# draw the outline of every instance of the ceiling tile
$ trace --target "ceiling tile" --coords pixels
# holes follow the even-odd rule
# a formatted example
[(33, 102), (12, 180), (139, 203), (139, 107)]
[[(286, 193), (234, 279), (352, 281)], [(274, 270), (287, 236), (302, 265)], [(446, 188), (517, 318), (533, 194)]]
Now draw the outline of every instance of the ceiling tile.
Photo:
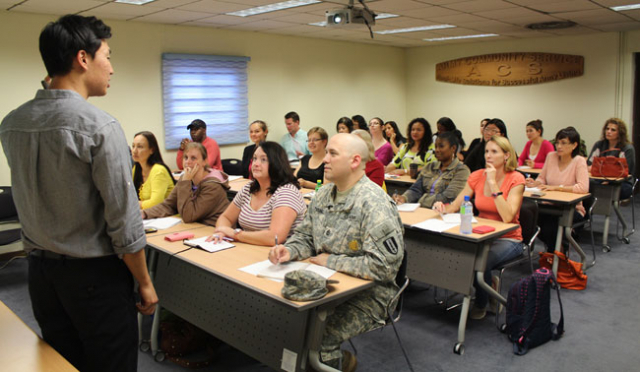
[(451, 9), (467, 13), (471, 13), (481, 11), (488, 11), (504, 9), (516, 7), (518, 6), (506, 1), (498, 0), (474, 0), (472, 1), (457, 2), (451, 4), (443, 5), (444, 9), (445, 8)]
[(640, 23), (638, 22), (628, 21), (630, 22), (619, 22), (607, 24), (602, 24), (594, 25), (593, 28), (598, 29), (605, 32), (620, 31), (625, 31), (638, 29)]
[(105, 5), (104, 2), (92, 0), (58, 0), (54, 1), (46, 0), (31, 0), (23, 2), (17, 1), (12, 2), (17, 5), (11, 8), (12, 11), (35, 13), (52, 14), (61, 15), (78, 13), (87, 10)]
[(158, 23), (173, 24), (178, 24), (191, 21), (202, 19), (208, 16), (206, 14), (195, 12), (191, 12), (180, 10), (172, 9), (168, 9), (149, 15), (142, 16), (135, 19), (135, 21), (146, 22)]
[(410, 0), (381, 0), (368, 4), (368, 7), (376, 12), (385, 12), (392, 13), (399, 10), (404, 10), (419, 9), (427, 6), (423, 3), (419, 2)]
[(216, 15), (216, 16), (198, 19), (197, 22), (201, 23), (222, 26), (229, 26), (237, 24), (248, 23), (252, 22), (250, 19), (239, 17), (224, 15)]
[(602, 9), (602, 7), (588, 0), (573, 0), (569, 1), (560, 1), (549, 3), (540, 3), (532, 4), (527, 7), (538, 10), (547, 13), (556, 13), (565, 12), (580, 11), (594, 9)]
[(436, 17), (447, 16), (459, 14), (458, 11), (437, 6), (428, 6), (426, 7), (409, 10), (401, 10), (393, 11), (392, 13), (400, 15), (407, 16), (414, 18), (423, 19), (428, 19)]
[(247, 30), (256, 31), (277, 28), (286, 28), (292, 25), (289, 23), (273, 21), (274, 20), (261, 20), (257, 21), (228, 27), (229, 29), (242, 30)]
[(303, 13), (297, 13), (295, 14), (281, 15), (278, 17), (271, 18), (277, 21), (298, 24), (304, 24), (320, 22), (325, 21), (325, 16), (315, 15), (317, 14)]
[(486, 20), (479, 22), (473, 22), (465, 23), (465, 27), (470, 29), (475, 30), (481, 31), (489, 33), (500, 33), (508, 31), (519, 31), (523, 30), (523, 26), (517, 26), (493, 20)]
[(460, 13), (460, 14), (448, 16), (430, 18), (429, 20), (441, 24), (449, 24), (458, 26), (465, 23), (480, 22), (486, 20), (487, 18), (475, 15), (469, 14)]
[(118, 19), (129, 19), (158, 12), (160, 9), (156, 8), (126, 4), (108, 3), (80, 14), (84, 16), (95, 16), (99, 18)]
[[(191, 3), (197, 2), (199, 0), (156, 0), (152, 2), (142, 5), (144, 7), (153, 7), (157, 8), (168, 9), (177, 7)], [(113, 1), (111, 0), (106, 0), (109, 1)]]
[(181, 6), (175, 9), (187, 11), (199, 12), (215, 14), (220, 14), (242, 10), (247, 9), (247, 5), (236, 4), (225, 2), (209, 0), (201, 0), (185, 5)]

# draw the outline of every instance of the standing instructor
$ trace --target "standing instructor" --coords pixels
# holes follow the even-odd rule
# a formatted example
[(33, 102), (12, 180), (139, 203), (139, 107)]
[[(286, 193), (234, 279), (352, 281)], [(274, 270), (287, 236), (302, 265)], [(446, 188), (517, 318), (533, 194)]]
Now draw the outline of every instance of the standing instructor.
[[(136, 371), (138, 345), (136, 308), (144, 314), (152, 314), (158, 299), (148, 273), (143, 249), (146, 244), (136, 193), (132, 183), (129, 153), (123, 130), (116, 119), (87, 102), (88, 97), (106, 95), (113, 70), (110, 61), (110, 51), (107, 41), (111, 36), (110, 28), (94, 17), (67, 15), (47, 25), (40, 35), (40, 52), (48, 73), (52, 78), (49, 90), (39, 90), (34, 98), (7, 115), (0, 126), (0, 139), (11, 170), (12, 192), (21, 222), (25, 250), (30, 252), (28, 284), (33, 310), (45, 340), (80, 371)], [(141, 303), (136, 305), (133, 290), (134, 278), (138, 281)]]

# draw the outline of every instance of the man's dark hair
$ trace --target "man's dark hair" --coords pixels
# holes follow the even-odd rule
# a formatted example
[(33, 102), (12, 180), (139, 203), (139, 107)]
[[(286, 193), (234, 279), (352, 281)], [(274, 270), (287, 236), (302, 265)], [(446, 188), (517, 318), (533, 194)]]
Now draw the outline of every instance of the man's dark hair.
[(93, 16), (87, 17), (76, 15), (65, 15), (56, 21), (48, 24), (40, 34), (39, 43), (40, 52), (48, 74), (51, 77), (65, 75), (71, 71), (73, 60), (80, 50), (84, 50), (93, 58), (96, 52), (102, 46), (102, 41), (111, 37), (111, 29), (100, 20)]
[[(270, 179), (270, 186), (267, 191), (267, 195), (273, 195), (280, 186), (290, 183), (299, 189), (300, 185), (297, 179), (294, 175), (287, 157), (286, 152), (278, 142), (266, 141), (260, 143), (255, 149), (261, 148), (265, 153), (269, 164), (268, 168), (268, 172)], [(249, 191), (252, 195), (260, 190), (260, 183), (253, 179)]]
[(292, 111), (286, 114), (284, 118), (287, 119), (291, 119), (295, 122), (299, 122), (300, 121), (300, 117), (299, 116), (296, 112)]
[(566, 139), (572, 144), (577, 144), (576, 148), (572, 152), (571, 156), (572, 158), (580, 154), (580, 135), (574, 127), (570, 126), (560, 130), (556, 135), (555, 140), (556, 145), (560, 139)]

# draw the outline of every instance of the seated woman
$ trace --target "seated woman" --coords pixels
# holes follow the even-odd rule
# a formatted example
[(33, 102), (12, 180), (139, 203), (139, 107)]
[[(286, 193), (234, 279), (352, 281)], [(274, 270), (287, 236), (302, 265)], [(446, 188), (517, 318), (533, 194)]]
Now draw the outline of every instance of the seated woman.
[(369, 127), (372, 143), (375, 149), (374, 153), (376, 158), (385, 166), (392, 160), (395, 154), (394, 153), (390, 143), (384, 138), (383, 129), (383, 120), (377, 117), (373, 117), (369, 123)]
[(489, 122), (490, 118), (486, 118), (481, 120), (480, 125), (480, 131), (481, 137), (477, 138), (474, 139), (471, 143), (467, 149), (461, 151), (461, 160), (464, 160), (469, 153), (473, 152), (476, 146), (483, 142), (484, 133), (484, 129), (485, 125)]
[(434, 149), (434, 145), (432, 142), (432, 134), (430, 125), (426, 119), (422, 118), (416, 118), (409, 123), (407, 131), (408, 142), (402, 146), (391, 162), (385, 167), (385, 173), (402, 174), (407, 174), (411, 163), (418, 163), (418, 171), (428, 163), (436, 159), (433, 155)]
[(538, 119), (539, 120), (530, 121), (526, 126), (526, 135), (529, 140), (526, 144), (518, 160), (519, 166), (528, 166), (532, 168), (538, 169), (542, 168), (545, 162), (547, 155), (555, 150), (553, 145), (542, 137), (543, 132), (542, 121)]
[(338, 120), (338, 121), (336, 125), (336, 129), (337, 133), (351, 133), (354, 129), (353, 127), (354, 125), (351, 119), (347, 117), (343, 117)]
[[(559, 131), (555, 136), (556, 151), (548, 154), (540, 175), (534, 180), (530, 178), (525, 179), (527, 187), (539, 187), (543, 190), (568, 192), (584, 194), (589, 192), (589, 176), (586, 161), (579, 153), (580, 134), (572, 127), (568, 127)], [(537, 222), (541, 229), (538, 237), (545, 243), (549, 252), (553, 252), (556, 248), (556, 241), (558, 225), (558, 216), (541, 215)], [(586, 212), (581, 201), (576, 207), (576, 211), (573, 215), (574, 223), (583, 220)]]
[(470, 170), (472, 172), (485, 168), (485, 145), (488, 140), (494, 136), (500, 136), (508, 138), (506, 125), (502, 120), (498, 118), (488, 120), (483, 129), (483, 139), (472, 151), (467, 153), (464, 162)]
[(198, 222), (213, 226), (229, 204), (226, 192), (229, 188), (227, 175), (220, 171), (209, 167), (206, 148), (200, 142), (190, 142), (185, 146), (183, 158), (184, 172), (171, 193), (162, 203), (142, 211), (142, 219), (164, 217), (179, 214), (185, 223)]
[[(486, 168), (472, 172), (463, 190), (451, 204), (447, 205), (439, 201), (433, 204), (433, 209), (443, 213), (458, 213), (465, 196), (475, 196), (475, 205), (479, 212), (479, 217), (510, 223), (519, 224), (519, 211), (522, 204), (524, 189), (524, 176), (516, 170), (517, 165), (516, 154), (508, 139), (500, 136), (492, 136), (485, 145), (485, 154)], [(486, 283), (492, 283), (491, 271), (502, 263), (514, 258), (523, 253), (523, 248), (521, 228), (519, 227), (492, 242), (487, 258), (484, 279)], [(486, 307), (488, 300), (488, 295), (475, 281), (476, 296), (474, 306), (468, 315), (473, 319), (482, 319), (486, 314)]]
[(366, 175), (370, 180), (384, 188), (386, 191), (386, 186), (384, 186), (384, 166), (380, 162), (375, 156), (374, 147), (371, 138), (370, 134), (363, 130), (359, 129), (353, 131), (352, 134), (357, 136), (361, 138), (367, 145), (369, 151), (369, 155), (368, 159), (366, 163), (365, 172)]
[(133, 141), (132, 148), (132, 157), (134, 161), (132, 172), (135, 189), (137, 190), (139, 200), (140, 208), (145, 209), (152, 207), (162, 202), (173, 190), (175, 182), (170, 170), (163, 161), (156, 139), (152, 132), (144, 131), (136, 134)]
[(328, 140), (328, 134), (323, 128), (317, 127), (312, 127), (307, 133), (308, 141), (307, 139), (308, 148), (312, 155), (306, 155), (301, 158), (300, 163), (294, 172), (294, 174), (301, 186), (305, 188), (314, 189), (319, 179), (324, 185), (324, 165), (323, 160), (326, 154), (326, 148)]
[(436, 161), (430, 163), (422, 169), (415, 183), (404, 194), (394, 198), (398, 205), (408, 202), (411, 203), (420, 203), (420, 207), (431, 208), (436, 201), (438, 201), (448, 204), (454, 200), (463, 189), (470, 174), (469, 170), (456, 156), (459, 146), (459, 139), (454, 132), (444, 132), (439, 134), (436, 140), (435, 151)]
[[(595, 157), (604, 156), (609, 156), (625, 158), (629, 169), (629, 175), (635, 175), (635, 151), (633, 145), (629, 140), (627, 126), (623, 120), (616, 118), (611, 118), (606, 121), (602, 131), (601, 140), (595, 143), (588, 158), (589, 171), (591, 171), (591, 166)], [(631, 196), (633, 184), (633, 179), (632, 177), (621, 183), (620, 199), (627, 199)]]
[(462, 134), (457, 128), (453, 120), (448, 117), (441, 117), (436, 123), (437, 132), (436, 132), (433, 137), (434, 144), (438, 135), (445, 132), (455, 132), (457, 137), (459, 138), (459, 160), (464, 158), (460, 153), (462, 149), (467, 145), (462, 137)]
[(353, 123), (353, 128), (352, 130), (360, 129), (364, 130), (368, 132), (369, 130), (367, 123), (364, 117), (360, 115), (355, 115), (351, 117), (351, 119)]
[(243, 187), (217, 221), (215, 233), (208, 240), (218, 241), (225, 237), (233, 238), (238, 241), (256, 245), (273, 246), (275, 242), (282, 243), (292, 234), (295, 227), (301, 222), (306, 209), (306, 205), (299, 190), (299, 185), (290, 167), (286, 152), (278, 143), (268, 141), (259, 144), (253, 156), (252, 167), (253, 180)]
[(249, 130), (250, 138), (253, 144), (249, 145), (244, 148), (242, 160), (242, 173), (244, 178), (250, 178), (250, 166), (254, 151), (257, 145), (261, 142), (266, 141), (268, 133), (268, 129), (267, 125), (264, 121), (260, 120), (256, 120), (250, 124)]
[(390, 144), (392, 148), (394, 155), (399, 151), (399, 149), (406, 141), (402, 134), (399, 130), (397, 125), (395, 121), (389, 121), (385, 123), (384, 130), (384, 137)]

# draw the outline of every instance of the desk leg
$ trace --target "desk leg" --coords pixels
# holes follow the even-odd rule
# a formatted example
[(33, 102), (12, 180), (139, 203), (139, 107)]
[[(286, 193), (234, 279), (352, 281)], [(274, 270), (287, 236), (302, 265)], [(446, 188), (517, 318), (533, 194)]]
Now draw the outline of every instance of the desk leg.
[[(577, 252), (580, 257), (580, 261), (582, 265), (582, 269), (585, 270), (590, 267), (593, 265), (588, 266), (585, 261), (586, 261), (586, 255), (582, 249), (578, 244), (573, 238), (571, 234), (571, 227), (565, 227), (565, 233), (569, 242), (570, 246)], [(554, 260), (554, 265), (555, 263), (558, 260)]]
[(486, 263), (487, 259), (491, 246), (491, 242), (486, 242), (483, 244), (483, 248), (478, 260), (475, 262), (476, 280), (479, 286), (487, 292), (489, 296), (493, 297), (504, 305), (506, 305), (506, 299), (503, 297), (489, 285), (485, 282), (484, 277), (484, 273), (486, 269)]
[[(621, 236), (617, 236), (617, 238), (627, 244), (629, 244), (629, 241), (627, 231), (627, 226), (626, 222), (623, 217), (619, 208), (619, 202), (614, 200), (613, 204), (613, 208), (618, 218), (618, 220), (622, 226), (622, 234)], [(617, 231), (616, 229), (616, 233), (617, 235)]]
[(322, 363), (321, 364), (319, 351), (322, 338), (323, 335), (327, 317), (333, 310), (319, 309), (315, 309), (312, 311), (309, 329), (308, 341), (309, 347), (308, 360), (310, 365), (315, 371), (330, 372), (339, 372), (339, 371)]
[(162, 361), (164, 358), (164, 354), (158, 354), (159, 348), (158, 335), (159, 331), (160, 315), (161, 307), (159, 302), (156, 306), (156, 309), (154, 313), (153, 318), (151, 333), (151, 350), (152, 354), (157, 361)]
[(562, 240), (564, 228), (559, 222), (558, 230), (557, 228), (557, 233), (553, 263), (552, 266), (552, 270), (555, 276), (557, 277), (558, 266), (559, 262), (556, 258), (555, 252), (562, 252)]

